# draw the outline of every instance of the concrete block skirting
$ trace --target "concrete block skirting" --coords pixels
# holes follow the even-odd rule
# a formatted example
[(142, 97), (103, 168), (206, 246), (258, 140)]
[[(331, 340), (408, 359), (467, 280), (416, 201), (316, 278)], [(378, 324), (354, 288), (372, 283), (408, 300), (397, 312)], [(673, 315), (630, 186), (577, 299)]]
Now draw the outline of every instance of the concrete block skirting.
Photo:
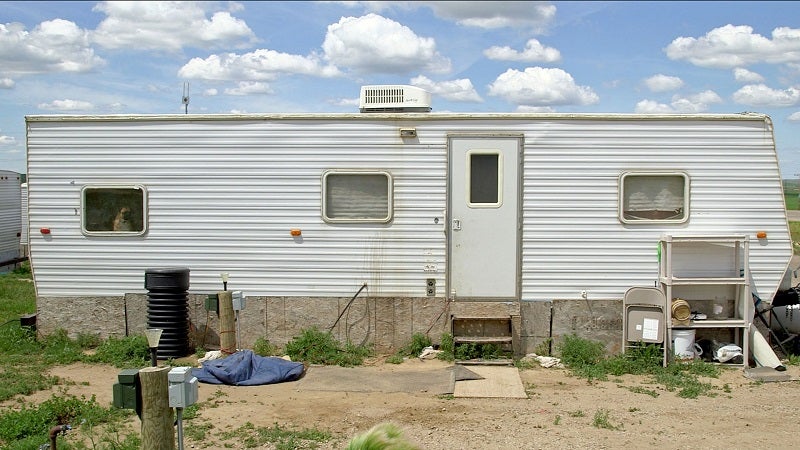
[[(449, 302), (439, 297), (404, 298), (388, 297), (357, 297), (351, 302), (352, 298), (310, 297), (278, 297), (248, 296), (244, 310), (239, 313), (239, 348), (252, 348), (257, 339), (264, 338), (274, 345), (283, 346), (306, 329), (316, 327), (322, 331), (330, 330), (338, 340), (355, 344), (373, 343), (376, 351), (384, 352), (396, 350), (409, 342), (414, 333), (427, 334), (435, 344), (440, 343), (442, 334), (450, 332), (450, 316), (488, 317), (511, 316), (515, 355), (523, 355), (531, 352), (551, 338), (551, 351), (555, 351), (565, 335), (573, 334), (605, 343), (608, 353), (620, 353), (622, 326), (621, 299), (585, 301), (572, 299), (541, 302)], [(72, 338), (81, 333), (95, 334), (102, 338), (139, 334), (147, 327), (147, 293), (130, 293), (123, 296), (89, 297), (40, 297), (37, 302), (37, 330), (46, 335), (63, 328)], [(217, 348), (219, 344), (219, 318), (216, 312), (205, 311), (205, 301), (208, 294), (191, 293), (187, 297), (190, 322), (189, 338), (191, 347)]]

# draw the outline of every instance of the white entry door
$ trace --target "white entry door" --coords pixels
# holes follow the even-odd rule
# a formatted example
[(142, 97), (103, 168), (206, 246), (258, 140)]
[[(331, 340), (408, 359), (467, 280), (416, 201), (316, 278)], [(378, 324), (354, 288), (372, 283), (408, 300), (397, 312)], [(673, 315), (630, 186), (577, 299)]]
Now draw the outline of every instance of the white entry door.
[(450, 137), (449, 142), (449, 201), (448, 214), (449, 256), (448, 261), (450, 293), (458, 300), (502, 300), (518, 298), (519, 240), (519, 165), (521, 139), (516, 137)]

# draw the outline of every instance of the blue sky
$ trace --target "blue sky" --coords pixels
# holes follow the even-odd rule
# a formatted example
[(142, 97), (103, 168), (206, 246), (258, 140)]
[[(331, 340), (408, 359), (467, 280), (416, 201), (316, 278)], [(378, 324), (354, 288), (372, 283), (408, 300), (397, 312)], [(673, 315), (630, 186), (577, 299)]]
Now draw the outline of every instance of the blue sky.
[(190, 98), (188, 113), (271, 112), (356, 112), (361, 84), (411, 84), (432, 92), (433, 111), (494, 112), (529, 111), (576, 113), (733, 113), (752, 111), (769, 114), (773, 120), (783, 178), (795, 178), (800, 171), (800, 2), (356, 2), (0, 2), (0, 169), (25, 172), (25, 114), (58, 114), (184, 113), (181, 97), (188, 82)]

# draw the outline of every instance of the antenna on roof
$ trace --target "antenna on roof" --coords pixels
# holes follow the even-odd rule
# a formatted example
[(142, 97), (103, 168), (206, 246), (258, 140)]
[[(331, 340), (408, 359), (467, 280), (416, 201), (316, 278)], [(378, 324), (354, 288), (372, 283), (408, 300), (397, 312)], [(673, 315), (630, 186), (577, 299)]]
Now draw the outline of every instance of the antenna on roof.
[(185, 81), (183, 89), (182, 103), (184, 106), (185, 110), (185, 114), (188, 114), (188, 105), (190, 100), (189, 95), (189, 83)]

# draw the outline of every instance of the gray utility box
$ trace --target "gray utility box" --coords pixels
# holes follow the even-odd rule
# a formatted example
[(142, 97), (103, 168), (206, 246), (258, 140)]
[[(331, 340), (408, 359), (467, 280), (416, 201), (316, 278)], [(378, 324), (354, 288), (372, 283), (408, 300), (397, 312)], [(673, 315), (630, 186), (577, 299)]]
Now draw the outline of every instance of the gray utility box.
[(169, 390), (169, 406), (173, 408), (185, 408), (197, 402), (198, 396), (198, 379), (192, 375), (192, 369), (189, 367), (177, 367), (171, 369), (168, 374)]

